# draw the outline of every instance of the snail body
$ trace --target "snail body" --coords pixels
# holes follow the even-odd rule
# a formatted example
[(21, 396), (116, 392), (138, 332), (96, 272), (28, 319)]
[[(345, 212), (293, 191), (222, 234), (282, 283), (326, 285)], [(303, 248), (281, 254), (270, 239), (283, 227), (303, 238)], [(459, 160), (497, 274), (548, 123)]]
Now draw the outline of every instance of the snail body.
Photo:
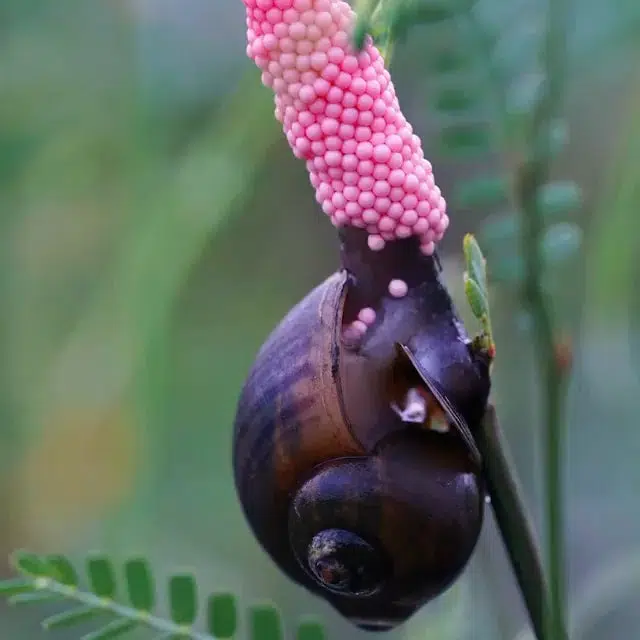
[[(441, 279), (437, 257), (422, 253), (417, 238), (395, 241), (374, 254), (367, 245), (367, 232), (351, 228), (341, 230), (342, 268), (319, 285), (288, 313), (262, 346), (241, 392), (235, 424), (233, 451), (235, 483), (245, 516), (257, 539), (281, 570), (297, 583), (323, 597), (354, 624), (370, 630), (387, 630), (403, 622), (424, 604), (444, 592), (460, 574), (474, 550), (482, 524), (485, 500), (480, 461), (472, 434), (484, 414), (490, 387), (487, 359), (474, 352)], [(373, 309), (375, 318), (359, 338), (346, 331), (361, 314), (362, 309)], [(424, 398), (423, 414), (415, 420), (396, 409), (412, 392), (415, 403)], [(402, 297), (389, 292), (390, 274), (407, 286)], [(436, 429), (433, 420), (439, 416), (452, 428)]]

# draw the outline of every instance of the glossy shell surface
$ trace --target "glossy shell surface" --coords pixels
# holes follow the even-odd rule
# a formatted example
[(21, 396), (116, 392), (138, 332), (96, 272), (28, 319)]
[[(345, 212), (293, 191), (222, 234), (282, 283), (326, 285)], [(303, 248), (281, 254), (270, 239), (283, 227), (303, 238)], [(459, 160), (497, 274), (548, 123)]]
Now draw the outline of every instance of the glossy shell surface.
[[(388, 406), (389, 373), (399, 358), (394, 340), (384, 339), (384, 333), (410, 341), (419, 319), (412, 323), (411, 318), (423, 312), (420, 300), (385, 301), (377, 329), (359, 350), (348, 349), (341, 343), (341, 319), (346, 294), (353, 280), (345, 269), (328, 278), (287, 314), (262, 347), (251, 370), (241, 394), (234, 435), (234, 470), (237, 489), (247, 519), (258, 540), (282, 570), (297, 582), (326, 598), (343, 614), (360, 626), (382, 628), (395, 626), (414, 613), (419, 606), (440, 593), (460, 574), (475, 546), (482, 523), (484, 500), (479, 471), (463, 442), (453, 433), (444, 436), (407, 426)], [(374, 594), (355, 598), (329, 592), (315, 581), (304, 561), (305, 551), (313, 536), (333, 526), (359, 534), (380, 551), (388, 570), (384, 583)]]

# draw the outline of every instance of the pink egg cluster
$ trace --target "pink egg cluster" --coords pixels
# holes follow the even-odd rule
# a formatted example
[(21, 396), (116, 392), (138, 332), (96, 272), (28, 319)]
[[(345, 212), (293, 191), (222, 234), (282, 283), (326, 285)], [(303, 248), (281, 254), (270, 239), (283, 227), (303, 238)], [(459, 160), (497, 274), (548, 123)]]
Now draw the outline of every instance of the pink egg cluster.
[(281, 122), (289, 144), (297, 157), (305, 160), (317, 200), (336, 227), (350, 225), (368, 230), (370, 249), (379, 250), (390, 240), (419, 235), (422, 253), (431, 254), (449, 225), (445, 201), (435, 183), (431, 165), (424, 157), (420, 140), (401, 112), (393, 84), (379, 52), (369, 39), (360, 53), (350, 43), (356, 14), (343, 0), (243, 0), (247, 10), (248, 54), (262, 71), (262, 82), (274, 90), (277, 119)]

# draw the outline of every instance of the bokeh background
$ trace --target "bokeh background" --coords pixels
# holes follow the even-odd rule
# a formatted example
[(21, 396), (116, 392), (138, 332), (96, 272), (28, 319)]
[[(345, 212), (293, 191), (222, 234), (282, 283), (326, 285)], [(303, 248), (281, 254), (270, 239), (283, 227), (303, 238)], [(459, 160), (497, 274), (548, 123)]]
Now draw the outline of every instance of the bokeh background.
[[(319, 600), (297, 589), (280, 575), (249, 533), (233, 491), (230, 460), (231, 430), (239, 388), (260, 344), (289, 307), (337, 267), (337, 244), (331, 225), (315, 204), (303, 163), (294, 159), (273, 116), (272, 94), (260, 85), (258, 71), (245, 56), (244, 9), (240, 0), (0, 0), (0, 560), (18, 547), (82, 557), (89, 550), (104, 550), (120, 560), (138, 552), (150, 557), (160, 576), (185, 567), (194, 568), (203, 591), (233, 590), (244, 605), (272, 599), (291, 622), (300, 614), (321, 614), (333, 638), (363, 638)], [(558, 322), (573, 342), (574, 358), (567, 413), (566, 512), (570, 605), (576, 640), (629, 640), (640, 637), (640, 294), (640, 4), (635, 0), (575, 0), (572, 4), (570, 61), (565, 84), (570, 138), (552, 173), (560, 180), (574, 179), (584, 190), (584, 203), (564, 228), (575, 251), (555, 263), (549, 277)], [(494, 394), (534, 519), (542, 520), (540, 421), (529, 321), (518, 294), (517, 253), (510, 239), (482, 237), (483, 224), (504, 213), (486, 208), (451, 208), (452, 223), (441, 251), (448, 281), (463, 311), (461, 247), (465, 231), (480, 232), (493, 272), (492, 304), (499, 357), (495, 369)], [(392, 637), (469, 640), (527, 639), (526, 618), (494, 524), (489, 517), (477, 553), (461, 581)], [(488, 165), (509, 166), (508, 153), (463, 162), (443, 156), (435, 142), (439, 124), (429, 106), (433, 88), (428, 59), (434, 29), (416, 27), (395, 51), (392, 72), (404, 112), (420, 135), (444, 193)], [(540, 37), (543, 3), (538, 0), (478, 0), (476, 8), (498, 36), (497, 60), (523, 70), (513, 103), (530, 78), (517, 52)], [(35, 639), (42, 637), (33, 611), (0, 605), (0, 637)]]

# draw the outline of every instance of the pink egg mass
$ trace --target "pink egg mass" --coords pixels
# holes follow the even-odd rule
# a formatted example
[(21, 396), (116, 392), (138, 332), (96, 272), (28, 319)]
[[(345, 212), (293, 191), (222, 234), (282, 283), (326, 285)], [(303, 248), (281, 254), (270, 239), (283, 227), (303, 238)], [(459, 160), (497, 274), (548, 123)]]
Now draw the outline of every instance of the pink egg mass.
[(424, 156), (420, 140), (401, 112), (394, 87), (381, 55), (368, 37), (362, 52), (356, 52), (350, 41), (356, 13), (343, 0), (243, 0), (247, 13), (247, 53), (262, 71), (262, 82), (275, 92), (275, 114), (296, 157), (305, 160), (317, 201), (336, 227), (350, 225), (367, 230), (370, 250), (381, 250), (387, 241), (418, 235), (422, 252), (430, 255), (449, 225), (445, 201), (435, 183), (431, 165)]

